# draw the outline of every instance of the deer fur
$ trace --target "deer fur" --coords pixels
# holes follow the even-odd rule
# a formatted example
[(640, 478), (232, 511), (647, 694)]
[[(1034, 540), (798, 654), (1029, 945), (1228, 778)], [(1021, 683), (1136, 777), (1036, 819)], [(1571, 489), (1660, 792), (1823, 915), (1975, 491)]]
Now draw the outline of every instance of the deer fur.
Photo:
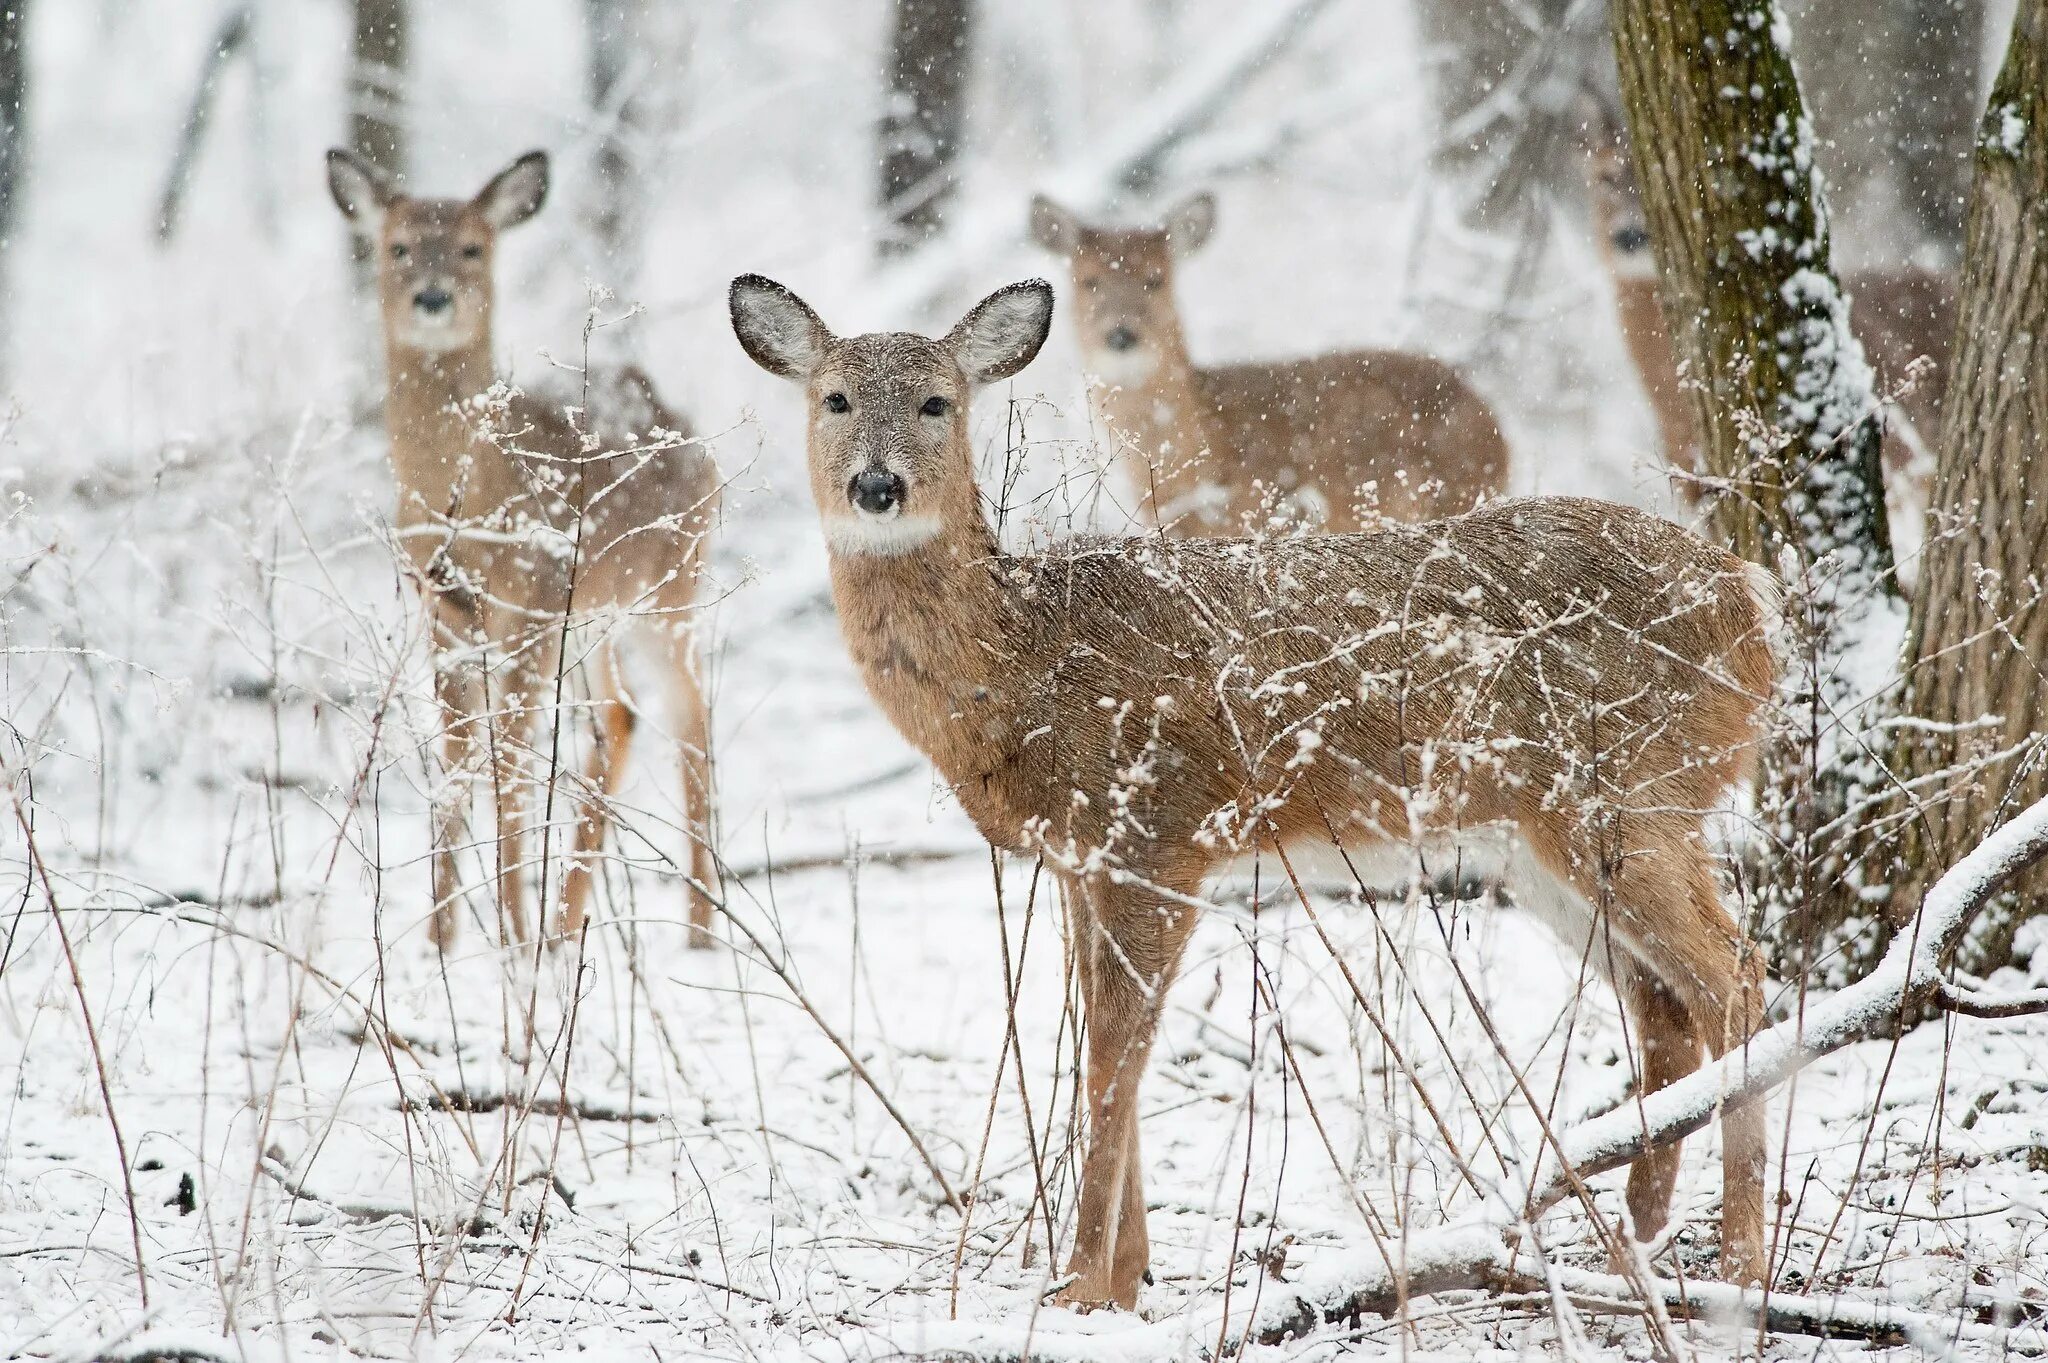
[[(535, 720), (555, 703), (566, 623), (615, 612), (652, 626), (663, 646), (682, 740), (684, 804), (694, 877), (689, 912), (693, 942), (708, 943), (710, 904), (702, 889), (717, 882), (709, 844), (711, 791), (705, 702), (688, 627), (720, 487), (716, 468), (637, 368), (592, 378), (579, 414), (499, 385), (492, 352), (493, 260), (498, 233), (530, 218), (545, 201), (549, 166), (540, 151), (517, 158), (470, 200), (411, 197), (346, 151), (328, 152), (329, 186), (339, 208), (376, 252), (388, 380), (386, 407), (400, 543), (431, 616), (436, 688), (443, 713), (442, 758), (450, 777), (435, 809), (431, 937), (445, 949), (455, 938), (462, 890), (455, 850), (465, 842), (470, 785), (488, 763), (497, 804), (500, 934), (526, 941), (525, 842), (539, 761)], [(622, 777), (636, 724), (609, 637), (594, 648), (597, 739), (577, 797), (581, 809), (575, 855), (564, 883), (559, 933), (573, 936), (584, 923), (612, 797)]]
[[(832, 589), (848, 647), (878, 705), (936, 767), (995, 846), (1045, 854), (1064, 886), (1085, 1016), (1089, 1128), (1067, 1302), (1133, 1306), (1148, 1259), (1135, 1096), (1205, 883), (1247, 855), (1343, 848), (1366, 863), (1492, 877), (1615, 984), (1640, 1045), (1642, 1090), (1659, 1088), (1747, 1039), (1760, 1020), (1760, 970), (1720, 901), (1702, 820), (1747, 775), (1775, 664), (1764, 637), (1773, 586), (1767, 575), (1672, 524), (1624, 507), (1568, 497), (1500, 501), (1454, 518), (1360, 534), (1268, 537), (1084, 539), (1042, 555), (1005, 553), (980, 509), (966, 417), (974, 390), (1022, 370), (1043, 344), (1054, 300), (1042, 280), (1012, 285), (986, 298), (942, 340), (900, 333), (837, 338), (794, 293), (755, 275), (731, 286), (734, 329), (751, 357), (805, 391), (810, 479), (828, 540)], [(1738, 1282), (1762, 1277), (1763, 1114), (1753, 1108), (1724, 1116), (1724, 1267)], [(1667, 1218), (1678, 1149), (1665, 1147), (1632, 1168), (1628, 1199), (1638, 1235), (1652, 1236)]]
[[(1956, 292), (1953, 276), (1910, 266), (1846, 271), (1840, 281), (1852, 304), (1852, 325), (1877, 376), (1880, 395), (1896, 391), (1897, 399), (1885, 401), (1882, 458), (1889, 519), (1902, 580), (1909, 582), (1922, 534), (1939, 437), (1946, 359), (1955, 328)], [(1683, 499), (1696, 505), (1700, 495), (1702, 437), (1693, 398), (1681, 379), (1674, 339), (1663, 312), (1651, 240), (1625, 138), (1610, 115), (1591, 116), (1587, 171), (1595, 244), (1612, 285), (1621, 332), (1652, 411), (1659, 447)], [(1909, 380), (1909, 369), (1918, 362), (1923, 370)]]
[(1491, 408), (1448, 365), (1427, 356), (1394, 350), (1360, 350), (1276, 361), (1197, 367), (1191, 356), (1174, 294), (1176, 262), (1208, 241), (1216, 218), (1213, 196), (1200, 194), (1177, 206), (1163, 227), (1122, 229), (1088, 225), (1042, 194), (1033, 200), (1030, 228), (1037, 243), (1070, 262), (1075, 326), (1095, 408), (1134, 484), (1142, 518), (1189, 534), (1236, 535), (1280, 517), (1338, 532), (1359, 529), (1385, 518), (1415, 520), (1465, 510), (1508, 489), (1509, 453)]

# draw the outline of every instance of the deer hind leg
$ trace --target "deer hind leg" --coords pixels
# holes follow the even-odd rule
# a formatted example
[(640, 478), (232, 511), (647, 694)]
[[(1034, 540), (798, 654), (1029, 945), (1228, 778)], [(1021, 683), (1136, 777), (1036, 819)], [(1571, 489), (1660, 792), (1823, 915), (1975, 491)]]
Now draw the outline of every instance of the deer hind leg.
[(1192, 913), (1139, 886), (1109, 884), (1104, 877), (1068, 878), (1066, 885), (1084, 1012), (1089, 1139), (1082, 1165), (1075, 1242), (1067, 1269), (1075, 1280), (1061, 1293), (1062, 1302), (1082, 1309), (1106, 1305), (1133, 1308), (1148, 1265), (1149, 1238), (1146, 1230), (1137, 1101), (1166, 991), (1171, 984), (1193, 922)]
[(458, 933), (463, 886), (459, 850), (469, 839), (469, 809), (483, 745), (482, 738), (483, 684), (480, 664), (460, 653), (468, 644), (444, 626), (436, 632), (433, 663), (439, 723), (436, 745), (441, 771), (431, 810), (433, 908), (428, 929), (430, 940), (442, 951), (452, 946)]
[(711, 929), (714, 905), (710, 893), (720, 884), (713, 836), (713, 773), (709, 713), (693, 633), (679, 631), (672, 636), (670, 677), (681, 753), (682, 805), (692, 881), (686, 888), (690, 948), (707, 949), (715, 944)]
[(625, 693), (614, 648), (607, 642), (596, 649), (596, 684), (591, 704), (598, 729), (584, 776), (575, 852), (565, 876), (557, 943), (568, 941), (581, 933), (597, 878), (595, 865), (602, 852), (612, 808), (622, 781), (637, 725), (637, 715)]
[[(1712, 866), (1696, 828), (1639, 841), (1611, 879), (1610, 911), (1633, 959), (1627, 963), (1670, 1000), (1650, 1005), (1656, 1024), (1644, 1027), (1645, 1042), (1675, 1033), (1681, 1013), (1690, 1039), (1682, 1044), (1685, 1060), (1645, 1053), (1645, 1088), (1658, 1088), (1697, 1069), (1701, 1049), (1717, 1057), (1745, 1044), (1762, 1022), (1762, 971), (1721, 902)], [(1722, 1264), (1724, 1276), (1737, 1284), (1764, 1280), (1763, 1186), (1766, 1164), (1766, 1111), (1758, 1102), (1722, 1115), (1723, 1153)], [(1653, 1153), (1650, 1173), (1631, 1172), (1631, 1209), (1641, 1218), (1638, 1195), (1647, 1203), (1658, 1179)]]
[[(1618, 968), (1616, 986), (1630, 1021), (1638, 1056), (1638, 1092), (1647, 1096), (1696, 1071), (1700, 1062), (1700, 1041), (1691, 1015), (1680, 1000), (1639, 967), (1629, 963)], [(1682, 1145), (1674, 1141), (1640, 1156), (1629, 1169), (1627, 1200), (1635, 1234), (1645, 1241), (1656, 1238), (1667, 1222), (1680, 1166)]]
[(524, 944), (529, 940), (527, 905), (527, 836), (532, 827), (537, 791), (543, 780), (551, 787), (554, 773), (539, 771), (534, 740), (540, 706), (555, 694), (551, 652), (528, 643), (527, 647), (548, 657), (521, 656), (503, 670), (500, 688), (492, 697), (492, 733), (493, 787), (497, 812), (497, 872), (501, 942)]

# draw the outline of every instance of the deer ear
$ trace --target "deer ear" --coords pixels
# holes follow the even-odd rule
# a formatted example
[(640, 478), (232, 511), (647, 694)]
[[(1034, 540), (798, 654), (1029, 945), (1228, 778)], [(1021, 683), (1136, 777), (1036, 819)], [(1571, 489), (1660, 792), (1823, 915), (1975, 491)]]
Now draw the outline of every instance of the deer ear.
[(383, 214), (392, 196), (391, 186), (382, 173), (354, 154), (341, 148), (332, 148), (327, 153), (327, 180), (331, 195), (342, 213), (364, 236), (374, 236), (378, 232)]
[(1206, 243), (1213, 232), (1216, 218), (1216, 202), (1212, 193), (1205, 191), (1186, 199), (1172, 211), (1167, 220), (1168, 243), (1177, 256), (1191, 253)]
[(494, 230), (503, 230), (522, 223), (535, 214), (544, 204), (549, 186), (549, 158), (544, 151), (535, 150), (520, 156), (491, 179), (472, 201)]
[(1031, 203), (1029, 220), (1031, 236), (1036, 243), (1048, 251), (1061, 256), (1072, 255), (1079, 238), (1079, 222), (1072, 213), (1043, 194), (1035, 194)]
[(805, 382), (821, 358), (832, 336), (811, 308), (803, 300), (782, 285), (759, 275), (747, 274), (734, 279), (729, 290), (729, 306), (734, 333), (749, 356), (769, 373), (800, 383)]
[(1040, 278), (1006, 285), (979, 302), (940, 343), (951, 352), (968, 380), (977, 386), (1009, 377), (1022, 370), (1036, 357), (1048, 334), (1055, 300), (1051, 286)]

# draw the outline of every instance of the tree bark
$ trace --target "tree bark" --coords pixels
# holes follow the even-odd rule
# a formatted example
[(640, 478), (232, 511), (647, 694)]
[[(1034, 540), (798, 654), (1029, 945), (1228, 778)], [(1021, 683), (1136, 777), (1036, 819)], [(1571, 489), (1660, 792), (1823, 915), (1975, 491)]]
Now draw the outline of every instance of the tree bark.
[(1613, 0), (1612, 19), (1621, 90), (1674, 347), (1706, 382), (1694, 393), (1702, 437), (1703, 492), (1720, 534), (1744, 557), (1779, 571), (1788, 589), (1787, 616), (1802, 636), (1765, 762), (1764, 831), (1770, 863), (1758, 879), (1760, 915), (1781, 971), (1800, 973), (1824, 928), (1854, 920), (1859, 912), (1858, 843), (1839, 832), (1846, 814), (1883, 780), (1858, 717), (1869, 710), (1858, 673), (1891, 668), (1905, 623), (1894, 585), (1879, 461), (1879, 430), (1870, 372), (1848, 323), (1847, 305), (1831, 268), (1828, 217), (1812, 167), (1814, 147), (1781, 16), (1772, 0)]
[[(397, 183), (402, 183), (407, 166), (403, 90), (409, 54), (409, 0), (354, 0), (352, 59), (348, 83), (350, 150)], [(374, 283), (374, 271), (368, 247), (358, 238), (354, 240), (355, 277), (359, 291), (368, 294)]]
[(879, 127), (881, 177), (878, 194), (887, 224), (877, 247), (882, 258), (907, 255), (944, 228), (947, 207), (957, 187), (956, 163), (965, 118), (965, 92), (972, 37), (973, 0), (896, 0), (886, 108)]
[[(2048, 466), (2048, 203), (2048, 0), (2020, 0), (2007, 53), (1977, 134), (1957, 331), (1914, 620), (1898, 770), (1917, 798), (1901, 816), (1894, 905), (1909, 908), (1945, 860), (2048, 791)], [(1978, 974), (2008, 962), (2017, 926), (2048, 906), (2048, 885), (2038, 873), (2007, 891), (1981, 919), (1963, 950), (1963, 967)]]
[(26, 157), (26, 115), (28, 96), (28, 62), (26, 46), (28, 0), (0, 0), (0, 377), (8, 371), (12, 338), (11, 257), (20, 219)]

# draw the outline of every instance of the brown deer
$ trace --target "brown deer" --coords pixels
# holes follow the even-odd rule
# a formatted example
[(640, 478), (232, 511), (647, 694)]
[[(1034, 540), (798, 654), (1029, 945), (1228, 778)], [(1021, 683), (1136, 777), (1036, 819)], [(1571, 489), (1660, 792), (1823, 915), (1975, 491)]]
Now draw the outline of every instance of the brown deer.
[[(1496, 882), (1614, 982), (1640, 1043), (1643, 1090), (1659, 1089), (1750, 1037), (1761, 1016), (1761, 972), (1720, 900), (1702, 819), (1752, 768), (1760, 704), (1773, 688), (1774, 661), (1763, 633), (1774, 586), (1767, 575), (1672, 524), (1621, 506), (1564, 497), (1493, 502), (1462, 516), (1368, 534), (1085, 540), (1036, 556), (1003, 552), (981, 508), (966, 417), (973, 392), (1024, 368), (1050, 327), (1052, 289), (1038, 280), (994, 292), (940, 340), (899, 333), (839, 338), (783, 286), (751, 274), (731, 285), (732, 324), (751, 358), (805, 390), (809, 476), (829, 547), (832, 589), (848, 647), (881, 709), (934, 764), (991, 843), (1048, 857), (1069, 905), (1085, 1020), (1089, 1128), (1066, 1301), (1132, 1307), (1148, 1262), (1136, 1098), (1157, 1023), (1208, 879), (1244, 856), (1343, 849), (1362, 866)], [(1723, 1270), (1739, 1282), (1763, 1277), (1764, 1115), (1754, 1107), (1724, 1114)], [(1678, 1150), (1665, 1146), (1632, 1168), (1627, 1196), (1637, 1234), (1651, 1236), (1667, 1219)]]
[(1188, 534), (1234, 535), (1263, 525), (1276, 514), (1334, 531), (1357, 530), (1382, 516), (1411, 521), (1464, 510), (1506, 491), (1510, 456), (1492, 410), (1448, 365), (1423, 355), (1389, 350), (1360, 350), (1291, 360), (1198, 367), (1191, 357), (1174, 296), (1175, 263), (1207, 241), (1215, 222), (1215, 200), (1205, 192), (1179, 205), (1161, 228), (1092, 227), (1041, 194), (1032, 203), (1031, 228), (1035, 241), (1071, 264), (1078, 340), (1097, 412), (1134, 480), (1143, 517)]
[[(1915, 267), (1848, 271), (1841, 282), (1852, 303), (1852, 324), (1877, 375), (1880, 394), (1899, 390), (1898, 400), (1886, 404), (1882, 451), (1889, 516), (1903, 576), (1910, 576), (1913, 553), (1919, 542), (1934, 471), (1934, 448), (1938, 440), (1946, 357), (1955, 327), (1956, 293), (1952, 276)], [(1620, 327), (1652, 410), (1661, 451), (1688, 503), (1699, 500), (1702, 438), (1693, 399), (1682, 382), (1672, 336), (1662, 310), (1650, 237), (1624, 135), (1611, 115), (1595, 114), (1588, 119), (1588, 181), (1597, 249), (1612, 283)], [(1924, 358), (1932, 364), (1908, 384), (1908, 368)]]
[[(444, 949), (455, 937), (461, 888), (456, 851), (466, 838), (470, 780), (488, 760), (497, 799), (500, 930), (510, 939), (527, 940), (524, 842), (530, 825), (537, 718), (554, 704), (568, 623), (619, 612), (654, 625), (666, 649), (683, 751), (683, 806), (694, 874), (689, 911), (693, 942), (707, 945), (711, 905), (702, 891), (717, 882), (710, 847), (710, 776), (705, 702), (688, 627), (720, 486), (715, 467), (636, 369), (591, 381), (579, 414), (500, 385), (492, 355), (493, 257), (498, 234), (537, 213), (548, 190), (548, 161), (540, 151), (519, 157), (469, 200), (412, 197), (398, 192), (367, 164), (343, 150), (328, 152), (328, 183), (338, 207), (376, 251), (388, 379), (386, 417), (398, 494), (395, 522), (411, 573), (431, 613), (436, 688), (443, 715), (442, 756), (450, 778), (435, 807), (431, 938)], [(609, 637), (594, 647), (598, 736), (584, 781), (575, 856), (565, 879), (559, 933), (573, 936), (583, 924), (606, 831), (607, 807), (622, 777), (636, 722)]]

